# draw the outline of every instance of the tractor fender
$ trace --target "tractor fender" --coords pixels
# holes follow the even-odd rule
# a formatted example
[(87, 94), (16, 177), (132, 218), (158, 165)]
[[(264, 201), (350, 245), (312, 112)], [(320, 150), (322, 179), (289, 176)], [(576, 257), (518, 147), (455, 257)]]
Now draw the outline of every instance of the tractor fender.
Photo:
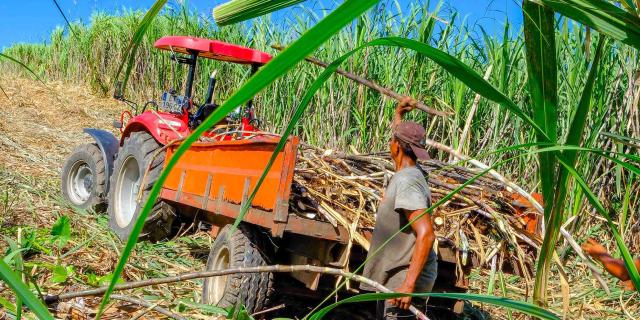
[(97, 145), (101, 151), (105, 166), (105, 175), (106, 179), (105, 186), (105, 192), (109, 190), (109, 186), (110, 176), (112, 172), (113, 168), (113, 163), (119, 147), (119, 141), (112, 133), (105, 130), (93, 128), (84, 128), (83, 132), (91, 136), (95, 141)]
[(161, 112), (154, 113), (147, 111), (130, 119), (125, 128), (119, 142), (121, 146), (124, 142), (124, 139), (129, 136), (132, 132), (145, 131), (152, 135), (156, 141), (163, 145), (165, 145), (177, 139), (187, 136), (189, 133), (189, 129), (184, 120), (178, 115)]

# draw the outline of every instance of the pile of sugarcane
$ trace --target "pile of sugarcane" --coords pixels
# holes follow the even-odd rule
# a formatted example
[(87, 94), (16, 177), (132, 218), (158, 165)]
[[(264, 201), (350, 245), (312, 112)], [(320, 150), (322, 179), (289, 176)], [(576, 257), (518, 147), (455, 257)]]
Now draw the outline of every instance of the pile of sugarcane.
[[(300, 147), (290, 202), (290, 211), (306, 218), (326, 221), (336, 226), (340, 225), (351, 231), (355, 242), (368, 249), (368, 242), (363, 235), (364, 231), (372, 229), (375, 223), (375, 213), (385, 188), (393, 174), (393, 164), (388, 153), (353, 155), (304, 145)], [(530, 270), (540, 240), (539, 236), (526, 231), (525, 215), (531, 215), (533, 209), (528, 210), (512, 206), (514, 194), (500, 182), (488, 176), (482, 176), (468, 185), (450, 199), (438, 206), (431, 214), (438, 238), (454, 243), (459, 250), (476, 254), (482, 264), (500, 254), (501, 259), (515, 257)], [(466, 167), (455, 166), (435, 160), (419, 163), (427, 174), (434, 204), (479, 173)]]

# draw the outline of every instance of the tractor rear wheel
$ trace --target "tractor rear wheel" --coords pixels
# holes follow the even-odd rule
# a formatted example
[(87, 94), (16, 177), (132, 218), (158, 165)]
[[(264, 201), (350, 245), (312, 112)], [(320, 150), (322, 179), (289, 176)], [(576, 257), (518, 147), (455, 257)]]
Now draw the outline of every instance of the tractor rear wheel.
[[(123, 145), (120, 149), (114, 164), (114, 171), (111, 177), (109, 195), (109, 205), (108, 210), (111, 228), (123, 241), (128, 238), (154, 184), (157, 180), (163, 168), (165, 153), (161, 146), (149, 133), (142, 131), (140, 132), (133, 132), (130, 136), (125, 138)], [(171, 233), (172, 226), (176, 213), (175, 207), (161, 200), (156, 202), (152, 210), (147, 217), (143, 230), (140, 236), (146, 240), (159, 241), (168, 237)]]
[[(203, 303), (214, 304), (223, 308), (242, 305), (250, 314), (263, 309), (267, 307), (269, 299), (273, 292), (274, 281), (273, 273), (242, 273), (206, 278), (203, 287)], [(268, 261), (266, 256), (269, 251), (263, 235), (259, 234), (256, 228), (250, 225), (242, 224), (230, 233), (232, 225), (227, 225), (220, 231), (211, 248), (206, 267), (206, 271), (245, 267), (256, 267), (268, 265)]]
[(105, 174), (105, 165), (101, 150), (95, 143), (88, 143), (76, 147), (64, 163), (61, 174), (61, 184), (63, 197), (76, 207), (87, 210), (93, 209), (97, 212), (104, 211), (106, 194), (105, 190), (107, 178)]

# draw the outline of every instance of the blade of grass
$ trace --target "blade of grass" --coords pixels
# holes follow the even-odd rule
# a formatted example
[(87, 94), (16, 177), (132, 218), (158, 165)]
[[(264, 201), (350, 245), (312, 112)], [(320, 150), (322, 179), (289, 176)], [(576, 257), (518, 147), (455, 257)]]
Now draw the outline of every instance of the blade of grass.
[[(23, 275), (24, 265), (24, 261), (22, 255), (24, 248), (22, 248), (14, 241), (8, 237), (4, 237), (6, 242), (9, 244), (10, 251), (12, 254), (15, 253), (13, 260), (15, 263), (15, 269), (19, 275)], [(22, 309), (23, 305), (22, 301), (23, 300), (16, 296), (16, 319), (19, 320), (22, 318)], [(21, 276), (21, 281), (24, 280), (24, 276)], [(18, 238), (18, 243), (20, 243), (20, 235)]]
[(42, 302), (37, 298), (21, 280), (1, 258), (0, 260), (0, 278), (15, 292), (17, 297), (19, 297), (23, 303), (27, 305), (32, 312), (40, 319), (54, 319)]
[(173, 156), (169, 159), (165, 168), (154, 185), (147, 200), (136, 221), (114, 272), (112, 280), (101, 302), (99, 310), (96, 316), (97, 320), (101, 315), (117, 280), (120, 276), (142, 229), (149, 213), (156, 201), (162, 186), (170, 172), (187, 149), (206, 131), (213, 125), (221, 120), (233, 109), (249, 100), (256, 94), (285, 73), (308, 55), (336, 32), (376, 3), (376, 0), (348, 0), (313, 27), (305, 32), (300, 38), (252, 76), (247, 82), (209, 116), (205, 120), (200, 126), (193, 131), (177, 149)]
[(213, 15), (217, 25), (223, 26), (251, 19), (257, 17), (303, 2), (304, 0), (232, 0), (215, 7), (213, 11)]
[[(536, 133), (536, 141), (541, 142), (549, 141), (554, 144), (557, 140), (558, 109), (557, 111), (558, 95), (556, 51), (554, 13), (550, 9), (527, 0), (523, 0), (524, 32), (528, 77), (527, 81), (535, 122), (544, 130), (546, 137)], [(537, 263), (533, 300), (540, 305), (546, 305), (546, 290), (550, 265), (560, 225), (558, 221), (562, 221), (561, 212), (554, 211), (553, 204), (557, 168), (555, 155), (551, 153), (540, 153), (538, 157), (539, 163), (538, 175), (540, 180), (542, 194), (546, 204), (544, 208), (545, 234)]]
[(129, 77), (133, 67), (137, 51), (141, 43), (146, 32), (155, 18), (168, 0), (156, 0), (152, 6), (147, 12), (138, 25), (134, 34), (125, 51), (126, 52), (118, 68), (114, 78), (114, 86), (118, 80), (123, 68), (124, 68), (125, 62), (127, 66), (122, 84), (122, 90), (126, 87)]
[(46, 85), (42, 79), (30, 68), (27, 65), (20, 61), (10, 56), (0, 52), (0, 58), (4, 58), (13, 62), (17, 64), (34, 76), (34, 78), (46, 86)]
[[(527, 62), (528, 86), (533, 108), (534, 121), (544, 130), (546, 137), (540, 135), (536, 136), (538, 143), (547, 141), (553, 143), (557, 142), (557, 69), (555, 39), (554, 16), (551, 10), (527, 0), (523, 0), (523, 5), (525, 45)], [(555, 163), (553, 154), (539, 154), (541, 187), (544, 199), (553, 199), (553, 187), (555, 180)], [(545, 206), (545, 220), (548, 220), (551, 212), (551, 206)]]
[(71, 24), (66, 16), (63, 11), (57, 0), (53, 0), (53, 1), (59, 12), (62, 16), (66, 23), (71, 33), (77, 39), (78, 37), (71, 25)]
[(415, 297), (423, 297), (421, 298), (431, 297), (475, 301), (505, 308), (521, 312), (528, 315), (536, 317), (540, 319), (555, 320), (561, 319), (556, 315), (549, 311), (529, 303), (496, 296), (466, 293), (416, 293), (412, 294), (400, 293), (366, 293), (347, 298), (325, 307), (312, 315), (310, 320), (320, 320), (332, 310), (343, 304), (376, 301), (408, 296)]
[(633, 47), (640, 49), (640, 17), (624, 10), (607, 1), (599, 0), (530, 0), (546, 6), (561, 14)]

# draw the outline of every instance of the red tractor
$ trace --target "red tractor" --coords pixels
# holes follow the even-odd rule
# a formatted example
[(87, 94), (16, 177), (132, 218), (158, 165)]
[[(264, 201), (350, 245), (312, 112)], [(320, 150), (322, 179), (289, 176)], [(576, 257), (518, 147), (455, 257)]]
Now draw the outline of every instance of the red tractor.
[[(107, 206), (111, 228), (122, 240), (127, 238), (153, 185), (157, 180), (166, 160), (172, 156), (180, 142), (218, 106), (213, 101), (215, 77), (210, 78), (207, 92), (203, 104), (196, 104), (192, 94), (197, 58), (201, 57), (249, 65), (253, 71), (270, 60), (271, 56), (266, 53), (218, 41), (188, 37), (171, 36), (159, 39), (155, 44), (156, 48), (171, 51), (172, 59), (189, 67), (183, 96), (173, 92), (165, 92), (160, 103), (150, 101), (140, 109), (117, 90), (114, 97), (131, 105), (133, 110), (123, 112), (119, 126), (122, 136), (118, 139), (108, 131), (97, 129), (84, 129), (96, 142), (77, 147), (65, 163), (62, 172), (62, 191), (67, 200), (77, 207), (100, 210)], [(143, 232), (145, 239), (156, 241), (168, 237), (177, 214), (211, 223), (214, 236), (229, 229), (274, 151), (280, 137), (259, 130), (250, 101), (209, 131), (182, 156), (164, 184), (158, 201), (147, 219)], [(242, 222), (230, 237), (217, 237), (211, 249), (207, 264), (207, 270), (280, 264), (304, 264), (340, 267), (362, 263), (367, 251), (356, 244), (349, 250), (349, 229), (326, 222), (305, 218), (289, 212), (289, 200), (297, 156), (298, 137), (289, 137), (286, 146), (279, 154)], [(224, 307), (242, 303), (249, 312), (264, 309), (274, 289), (274, 275), (269, 273), (239, 274), (205, 279), (202, 302), (217, 304)], [(438, 287), (457, 291), (464, 290), (467, 278), (455, 276), (456, 251), (442, 244), (439, 248), (440, 274)], [(306, 287), (306, 294), (317, 292), (325, 283), (330, 290), (335, 282), (335, 278), (300, 271), (290, 276)], [(125, 116), (131, 117), (123, 127), (122, 122)]]

